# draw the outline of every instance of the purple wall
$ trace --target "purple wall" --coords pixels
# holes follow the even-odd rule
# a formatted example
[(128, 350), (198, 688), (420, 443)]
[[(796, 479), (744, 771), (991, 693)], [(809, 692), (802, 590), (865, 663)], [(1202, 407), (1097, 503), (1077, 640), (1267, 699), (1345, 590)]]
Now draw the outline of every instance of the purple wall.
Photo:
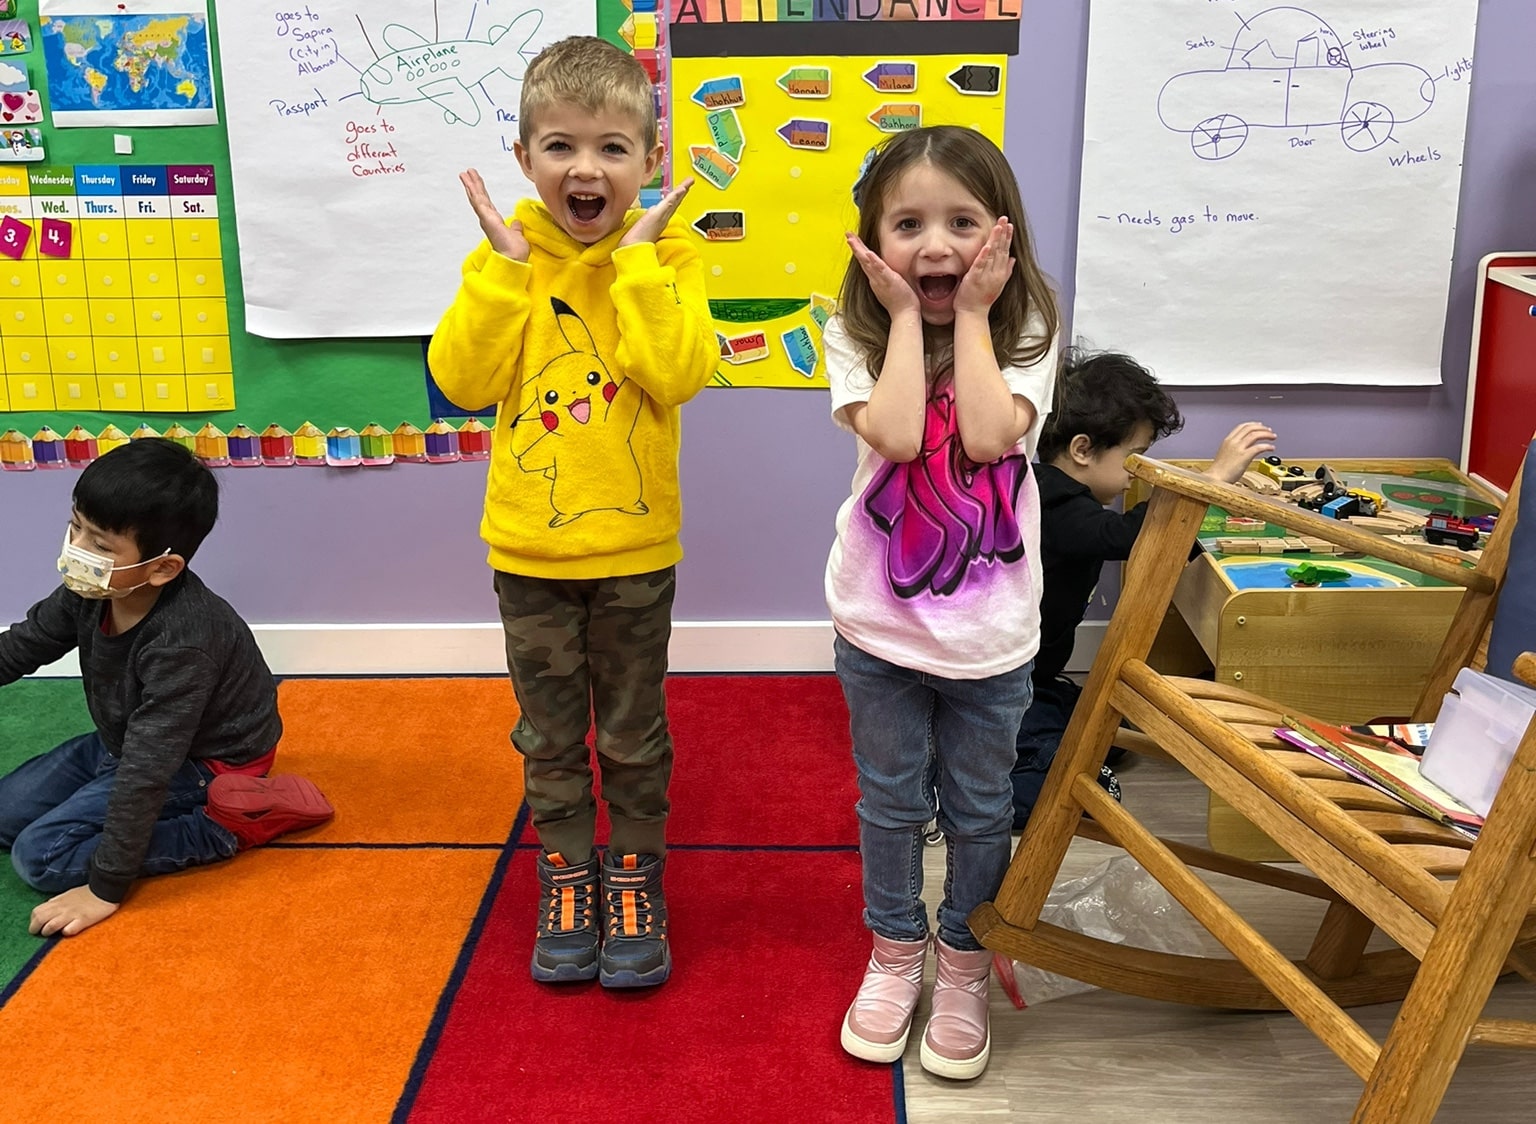
[[(196, 563), (200, 573), (254, 622), (493, 622), (494, 604), (477, 530), (484, 467), (460, 465), (348, 470), (223, 470), (224, 519)], [(1482, 0), (1443, 369), (1443, 388), (1374, 390), (1242, 388), (1179, 392), (1188, 427), (1157, 450), (1165, 456), (1206, 456), (1234, 423), (1258, 415), (1277, 428), (1287, 455), (1432, 455), (1458, 458), (1477, 260), (1488, 251), (1536, 248), (1536, 212), (1528, 195), (1536, 168), (1536, 71), (1529, 65), (1536, 10), (1528, 0)], [(685, 409), (683, 470), (686, 550), (676, 610), (678, 620), (825, 619), (821, 577), (836, 509), (851, 479), (852, 441), (829, 423), (824, 394), (800, 391), (707, 391)], [(1058, 280), (1066, 307), (1071, 304), (1088, 0), (1025, 3), (1021, 54), (1011, 67), (1007, 141), (1045, 270)], [(64, 530), (73, 471), (0, 475), (0, 621), (13, 621), (54, 585), (52, 566)], [(1362, 263), (1360, 284), (1370, 285), (1370, 264)]]

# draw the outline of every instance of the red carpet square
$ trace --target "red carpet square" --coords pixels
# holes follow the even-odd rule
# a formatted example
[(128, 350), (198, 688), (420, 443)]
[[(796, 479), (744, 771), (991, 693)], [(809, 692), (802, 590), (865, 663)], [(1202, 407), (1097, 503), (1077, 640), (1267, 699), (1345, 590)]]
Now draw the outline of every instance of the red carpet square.
[(624, 992), (606, 991), (597, 984), (538, 985), (528, 977), (538, 895), (533, 854), (524, 850), (513, 860), (414, 1102), (410, 1124), (460, 1124), (469, 1120), (664, 1119), (671, 1124), (778, 1124), (787, 1119), (813, 1119), (822, 1124), (874, 1124), (895, 1119), (892, 1068), (855, 1061), (840, 1050), (840, 1021), (867, 962), (869, 937), (861, 922), (860, 862), (856, 853), (672, 853), (666, 875), (675, 963), (673, 979), (658, 988)]
[[(672, 845), (783, 846), (857, 846), (858, 828), (854, 805), (858, 797), (846, 706), (835, 675), (798, 676), (674, 676), (667, 680), (668, 714), (675, 752), (668, 840)], [(607, 841), (607, 817), (600, 804), (599, 842)], [(523, 842), (537, 841), (531, 827), (524, 832)]]

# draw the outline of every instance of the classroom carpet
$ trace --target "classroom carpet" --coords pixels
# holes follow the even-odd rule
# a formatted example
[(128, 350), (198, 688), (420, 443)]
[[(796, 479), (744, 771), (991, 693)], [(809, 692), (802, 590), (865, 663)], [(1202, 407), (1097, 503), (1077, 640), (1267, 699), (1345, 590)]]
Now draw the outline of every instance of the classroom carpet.
[[(26, 915), (40, 899), (0, 860), (0, 1120), (473, 1122), (632, 1117), (692, 1124), (813, 1119), (833, 1124), (902, 1118), (900, 1066), (875, 1066), (849, 1059), (838, 1046), (839, 1020), (866, 961), (846, 711), (833, 676), (700, 676), (669, 679), (669, 712), (676, 750), (667, 881), (675, 975), (661, 988), (617, 993), (593, 984), (539, 986), (528, 977), (536, 907), (535, 840), (522, 799), (522, 762), (507, 740), (517, 708), (504, 678), (286, 679), (279, 686), (285, 731), (277, 770), (311, 777), (338, 809), (330, 824), (199, 870), (140, 882), (127, 908), (79, 938), (44, 941), (26, 934)], [(0, 689), (0, 773), (90, 725), (77, 680), (30, 680)]]

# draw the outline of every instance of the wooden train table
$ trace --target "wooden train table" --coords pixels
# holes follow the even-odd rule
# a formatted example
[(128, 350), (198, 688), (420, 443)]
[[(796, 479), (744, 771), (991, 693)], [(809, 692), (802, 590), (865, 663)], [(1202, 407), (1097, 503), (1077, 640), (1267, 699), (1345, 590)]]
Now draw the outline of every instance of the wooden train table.
[[(1415, 683), (1422, 681), (1439, 648), (1461, 596), (1461, 589), (1366, 556), (1312, 553), (1280, 527), (1230, 525), (1227, 511), (1211, 508), (1199, 536), (1204, 551), (1187, 565), (1173, 598), (1179, 621), (1171, 615), (1154, 653), (1199, 647), (1217, 682), (1233, 684), (1326, 719), (1359, 723), (1378, 716), (1408, 714), (1416, 701)], [(1449, 511), (1459, 520), (1496, 514), (1502, 497), (1460, 471), (1452, 462), (1439, 458), (1395, 460), (1344, 459), (1287, 461), (1311, 475), (1325, 462), (1346, 486), (1378, 494), (1387, 501), (1382, 514), (1427, 519), (1434, 511)], [(1273, 844), (1229, 807), (1213, 800), (1209, 826), (1213, 848), (1249, 858), (1281, 858)], [(1299, 585), (1291, 574), (1305, 563), (1323, 570), (1328, 579), (1317, 585)], [(1201, 471), (1209, 461), (1174, 461)], [(1457, 550), (1425, 543), (1426, 550)], [(1240, 546), (1243, 553), (1230, 553), (1222, 547)]]

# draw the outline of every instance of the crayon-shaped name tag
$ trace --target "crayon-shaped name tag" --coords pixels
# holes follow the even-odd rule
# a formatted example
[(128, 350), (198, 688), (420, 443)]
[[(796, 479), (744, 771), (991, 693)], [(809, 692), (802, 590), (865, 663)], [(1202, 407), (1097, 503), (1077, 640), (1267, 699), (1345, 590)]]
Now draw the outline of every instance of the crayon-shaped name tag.
[(776, 129), (777, 133), (790, 147), (815, 150), (826, 150), (829, 146), (830, 124), (825, 120), (793, 119)]
[(947, 74), (947, 81), (958, 91), (963, 94), (982, 96), (995, 95), (1000, 92), (1001, 82), (1001, 67), (987, 64), (966, 64)]
[(801, 324), (781, 334), (781, 339), (790, 367), (806, 378), (811, 378), (814, 374), (818, 358), (816, 347), (807, 328)]
[(921, 126), (922, 106), (917, 103), (888, 103), (881, 106), (867, 117), (881, 132), (894, 133), (915, 129)]
[(715, 147), (730, 160), (735, 161), (739, 160), (744, 146), (744, 137), (734, 108), (713, 111), (707, 114), (706, 121)]
[(691, 226), (709, 241), (732, 241), (744, 239), (745, 233), (744, 212), (738, 211), (708, 211), (693, 222)]
[(722, 348), (722, 357), (732, 364), (739, 365), (756, 361), (769, 357), (769, 346), (764, 332), (758, 331), (727, 338), (726, 346)]
[(810, 315), (820, 329), (824, 329), (831, 315), (835, 312), (837, 307), (835, 299), (812, 291), (810, 298)]
[(831, 92), (831, 70), (826, 67), (795, 67), (786, 72), (777, 79), (776, 84), (791, 97), (817, 99), (829, 97)]
[(727, 77), (703, 82), (691, 95), (691, 100), (702, 107), (709, 110), (739, 106), (745, 103), (744, 87), (740, 77)]
[(896, 92), (911, 92), (917, 88), (917, 71), (916, 64), (911, 62), (880, 62), (862, 75), (872, 87), (883, 93)]
[(699, 175), (712, 185), (722, 190), (729, 186), (737, 174), (738, 168), (736, 163), (711, 146), (696, 145), (689, 148), (690, 164)]

